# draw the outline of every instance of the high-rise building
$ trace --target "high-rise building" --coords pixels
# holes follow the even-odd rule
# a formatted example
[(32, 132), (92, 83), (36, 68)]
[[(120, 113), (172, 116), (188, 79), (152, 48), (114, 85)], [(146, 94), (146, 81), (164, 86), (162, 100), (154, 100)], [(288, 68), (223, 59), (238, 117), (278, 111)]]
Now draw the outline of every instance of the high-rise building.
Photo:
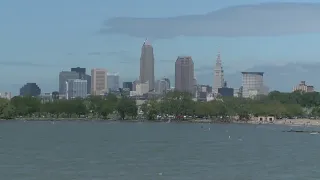
[(91, 94), (91, 76), (86, 74), (85, 76), (85, 80), (87, 80), (87, 93), (90, 94)]
[(39, 96), (41, 94), (41, 90), (37, 84), (35, 83), (28, 83), (26, 84), (22, 87), (20, 89), (20, 96)]
[(169, 79), (165, 77), (162, 79), (166, 81), (168, 85), (168, 89), (172, 88), (171, 87), (171, 84)]
[(91, 92), (91, 76), (86, 74), (86, 68), (83, 68), (78, 67), (74, 68), (71, 68), (71, 72), (77, 72), (79, 76), (77, 79), (87, 80), (87, 93), (90, 94)]
[(177, 91), (181, 91), (186, 92), (193, 93), (194, 85), (194, 64), (192, 59), (191, 56), (179, 56), (176, 61), (175, 64), (175, 88)]
[(155, 89), (157, 93), (162, 94), (166, 93), (170, 88), (170, 86), (168, 82), (164, 77), (163, 79), (157, 80), (155, 86), (156, 86)]
[(220, 53), (218, 53), (216, 61), (216, 64), (214, 70), (214, 74), (213, 91), (214, 93), (218, 93), (218, 89), (223, 87), (224, 81), (224, 74), (221, 58)]
[(133, 91), (133, 83), (131, 82), (123, 82), (123, 89), (128, 89), (129, 91)]
[(61, 95), (65, 95), (66, 89), (66, 81), (69, 79), (79, 79), (79, 74), (77, 72), (71, 71), (63, 71), (59, 73), (59, 94)]
[(146, 40), (143, 44), (141, 51), (140, 64), (140, 79), (139, 77), (140, 83), (144, 83), (149, 82), (149, 91), (150, 91), (154, 90), (155, 86), (154, 85), (155, 81), (154, 68), (154, 57), (153, 48), (151, 44)]
[(139, 85), (141, 83), (140, 80), (137, 80), (133, 81), (133, 86), (132, 91), (136, 91), (136, 87), (138, 83)]
[(112, 91), (118, 91), (120, 87), (120, 81), (119, 74), (117, 73), (107, 73), (107, 88), (109, 92)]
[(66, 81), (66, 99), (80, 98), (84, 98), (87, 97), (87, 80), (77, 79), (70, 79)]
[(136, 85), (136, 91), (137, 95), (141, 96), (149, 92), (149, 85), (148, 81), (144, 83), (140, 83)]
[(263, 81), (263, 72), (242, 72), (242, 97), (247, 98), (253, 97), (259, 95), (265, 94), (264, 86)]
[(102, 95), (106, 93), (107, 87), (107, 71), (106, 69), (102, 69), (96, 68), (91, 70), (91, 94), (94, 95)]
[(86, 68), (83, 68), (77, 67), (75, 68), (71, 68), (71, 72), (77, 72), (79, 76), (78, 79), (80, 79), (85, 80), (86, 72)]

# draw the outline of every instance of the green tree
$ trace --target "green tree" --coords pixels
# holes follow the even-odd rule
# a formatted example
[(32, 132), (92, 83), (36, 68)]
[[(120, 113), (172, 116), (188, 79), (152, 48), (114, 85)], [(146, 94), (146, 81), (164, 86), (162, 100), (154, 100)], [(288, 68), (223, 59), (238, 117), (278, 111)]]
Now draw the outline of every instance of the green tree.
[(15, 112), (14, 106), (12, 105), (11, 105), (10, 101), (6, 99), (0, 98), (0, 119), (10, 119), (14, 118)]

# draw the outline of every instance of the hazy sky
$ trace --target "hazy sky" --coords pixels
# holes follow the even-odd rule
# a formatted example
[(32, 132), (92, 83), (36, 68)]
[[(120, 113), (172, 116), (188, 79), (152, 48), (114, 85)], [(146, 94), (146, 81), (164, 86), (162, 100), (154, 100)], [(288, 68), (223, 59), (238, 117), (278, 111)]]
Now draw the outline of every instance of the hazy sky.
[[(27, 82), (37, 82), (44, 91), (50, 91), (58, 89), (58, 72), (77, 66), (88, 68), (87, 73), (91, 68), (98, 67), (105, 68), (112, 72), (119, 72), (121, 77), (128, 79), (138, 78), (140, 49), (145, 38), (144, 34), (149, 37), (154, 47), (156, 64), (155, 71), (157, 77), (174, 74), (174, 61), (178, 55), (191, 55), (194, 61), (199, 73), (206, 71), (214, 65), (217, 51), (221, 51), (222, 59), (227, 72), (232, 72), (249, 68), (254, 65), (267, 64), (282, 64), (290, 62), (319, 62), (320, 23), (320, 5), (314, 4), (300, 4), (289, 6), (285, 4), (262, 5), (258, 7), (252, 6), (246, 6), (234, 9), (229, 6), (248, 5), (270, 2), (265, 0), (243, 0), (239, 1), (231, 0), (199, 0), (195, 1), (187, 0), (90, 0), (57, 0), (53, 1), (37, 0), (1, 0), (0, 7), (0, 74), (1, 80), (0, 91), (19, 91), (16, 88)], [(282, 1), (271, 2), (293, 2), (295, 1)], [(308, 3), (319, 2), (315, 0)]]

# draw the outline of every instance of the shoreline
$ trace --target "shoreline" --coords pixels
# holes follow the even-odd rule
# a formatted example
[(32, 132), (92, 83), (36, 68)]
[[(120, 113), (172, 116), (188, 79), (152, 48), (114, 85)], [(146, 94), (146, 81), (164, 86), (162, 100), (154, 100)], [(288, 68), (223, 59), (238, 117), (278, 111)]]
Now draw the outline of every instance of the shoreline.
[[(192, 120), (178, 121), (174, 120), (169, 123), (187, 123), (204, 124), (208, 124), (206, 123), (213, 124), (248, 124), (259, 125), (257, 124), (266, 125), (276, 125), (295, 126), (319, 126), (320, 128), (320, 118), (319, 120), (315, 119), (280, 119), (270, 123), (266, 122), (260, 122), (256, 120), (248, 121), (234, 121), (228, 122), (218, 121), (206, 119), (195, 119), (197, 120)], [(70, 122), (87, 122), (91, 121), (102, 122), (127, 122), (136, 123), (141, 122), (162, 123), (166, 123), (166, 121), (161, 121), (157, 120), (153, 121), (145, 120), (128, 120), (106, 119), (99, 119), (77, 118), (56, 118), (58, 119), (52, 118), (16, 118), (14, 119), (8, 119), (10, 120), (1, 119), (0, 121), (20, 121), (41, 122), (52, 121), (63, 122), (61, 121)]]

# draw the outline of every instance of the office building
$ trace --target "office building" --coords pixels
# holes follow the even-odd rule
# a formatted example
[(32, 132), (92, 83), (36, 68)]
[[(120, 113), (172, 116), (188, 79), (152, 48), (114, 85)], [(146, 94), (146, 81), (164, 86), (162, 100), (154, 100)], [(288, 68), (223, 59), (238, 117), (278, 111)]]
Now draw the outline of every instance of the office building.
[(107, 73), (107, 88), (109, 92), (119, 91), (120, 86), (120, 82), (119, 75), (118, 73)]
[(165, 77), (162, 79), (166, 81), (168, 85), (168, 89), (171, 89), (171, 83), (169, 79)]
[(66, 81), (66, 99), (80, 98), (84, 98), (87, 97), (87, 80), (75, 79), (70, 79)]
[(40, 95), (41, 94), (41, 90), (37, 84), (35, 83), (28, 83), (26, 84), (22, 87), (20, 89), (20, 96), (33, 96), (35, 97)]
[(263, 77), (264, 73), (262, 72), (242, 72), (242, 97), (246, 98), (250, 98), (255, 96), (265, 94), (264, 89)]
[(107, 70), (105, 69), (96, 68), (91, 70), (91, 94), (94, 95), (104, 95), (106, 93), (107, 89)]
[(91, 76), (89, 75), (85, 75), (85, 80), (87, 80), (87, 93), (90, 94), (91, 94)]
[(149, 83), (147, 82), (143, 83), (140, 83), (136, 85), (136, 92), (138, 96), (141, 96), (147, 93), (148, 93), (150, 88), (149, 87)]
[(149, 84), (149, 91), (150, 91), (154, 90), (155, 86), (154, 87), (155, 82), (154, 69), (154, 57), (153, 48), (151, 44), (146, 40), (143, 45), (141, 49), (140, 66), (140, 75), (139, 79), (141, 83), (145, 83), (148, 82)]
[(123, 82), (123, 89), (126, 89), (130, 91), (133, 91), (133, 83), (131, 82)]
[(214, 70), (214, 74), (213, 91), (214, 93), (218, 93), (218, 89), (223, 87), (224, 79), (224, 72), (221, 59), (220, 53), (218, 53), (216, 61), (216, 64)]
[(86, 68), (83, 68), (77, 67), (75, 68), (71, 68), (71, 72), (77, 72), (79, 76), (78, 79), (80, 79), (85, 80), (86, 72)]
[(69, 79), (79, 79), (79, 74), (77, 72), (71, 71), (63, 71), (59, 73), (59, 94), (61, 95), (65, 95), (66, 89), (66, 81)]
[(155, 91), (159, 94), (163, 94), (167, 92), (170, 88), (170, 84), (168, 82), (164, 77), (163, 79), (157, 80), (155, 86), (156, 84)]
[(87, 93), (90, 94), (91, 92), (91, 76), (86, 74), (86, 68), (77, 67), (75, 68), (71, 68), (71, 72), (75, 72), (78, 73), (79, 77), (77, 79), (87, 80)]
[(141, 80), (137, 80), (133, 81), (133, 90), (131, 91), (136, 91), (136, 87), (138, 83), (139, 85), (140, 81)]
[(219, 94), (224, 97), (233, 97), (234, 95), (234, 89), (233, 88), (223, 87), (222, 88), (218, 88), (218, 94)]
[(194, 87), (194, 64), (192, 59), (191, 56), (179, 56), (176, 61), (175, 64), (175, 90), (185, 92), (193, 93)]
[(295, 92), (293, 91), (309, 92), (314, 92), (314, 86), (307, 85), (306, 82), (307, 81), (301, 81), (299, 84), (292, 88), (294, 89), (291, 91)]

